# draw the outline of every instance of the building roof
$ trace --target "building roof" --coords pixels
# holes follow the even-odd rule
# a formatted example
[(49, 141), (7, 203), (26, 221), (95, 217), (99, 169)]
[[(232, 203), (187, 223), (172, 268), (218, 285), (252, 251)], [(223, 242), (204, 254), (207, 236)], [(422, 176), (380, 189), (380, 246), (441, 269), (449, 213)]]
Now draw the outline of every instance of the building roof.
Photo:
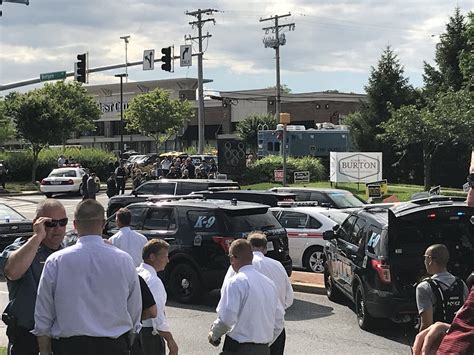
[[(182, 90), (197, 90), (198, 86), (198, 79), (194, 78), (177, 78), (173, 79), (155, 80), (134, 82), (130, 81), (127, 83), (123, 81), (123, 93), (137, 93), (150, 91), (158, 87), (163, 89)], [(120, 81), (117, 77), (117, 82), (112, 84), (84, 86), (90, 95), (107, 96), (120, 92)], [(210, 83), (214, 80), (204, 79), (202, 83)]]

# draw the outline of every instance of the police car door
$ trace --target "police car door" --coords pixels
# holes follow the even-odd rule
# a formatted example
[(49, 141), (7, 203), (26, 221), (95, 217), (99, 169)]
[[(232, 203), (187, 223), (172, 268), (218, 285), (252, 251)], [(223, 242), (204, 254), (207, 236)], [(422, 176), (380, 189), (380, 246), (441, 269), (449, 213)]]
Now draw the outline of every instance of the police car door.
[(306, 229), (308, 217), (305, 213), (290, 211), (282, 211), (279, 220), (283, 227), (287, 230), (289, 247), (289, 253), (294, 265), (298, 267), (302, 267), (302, 254), (306, 245), (308, 237), (308, 230)]
[(337, 232), (336, 247), (336, 251), (333, 257), (333, 272), (334, 280), (347, 291), (351, 293), (350, 289), (351, 279), (349, 252), (348, 252), (351, 247), (351, 243), (350, 242), (354, 227), (355, 221), (357, 220), (357, 216), (349, 216), (343, 223)]
[(345, 284), (348, 292), (351, 292), (354, 279), (357, 270), (361, 268), (363, 260), (364, 255), (363, 250), (363, 238), (364, 228), (366, 225), (366, 221), (359, 217), (356, 221), (350, 234), (350, 239), (345, 243), (344, 254), (345, 252), (344, 264), (345, 262), (344, 268), (347, 280)]

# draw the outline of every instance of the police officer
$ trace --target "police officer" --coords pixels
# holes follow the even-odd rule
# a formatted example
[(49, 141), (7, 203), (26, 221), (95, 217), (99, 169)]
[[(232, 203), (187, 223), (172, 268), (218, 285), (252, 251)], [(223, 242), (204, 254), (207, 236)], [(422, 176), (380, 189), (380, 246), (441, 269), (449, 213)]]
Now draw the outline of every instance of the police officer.
[(115, 173), (115, 177), (116, 181), (117, 189), (118, 194), (120, 194), (120, 190), (123, 195), (125, 190), (126, 176), (126, 171), (124, 167), (122, 161), (119, 166), (119, 167), (116, 168)]
[(420, 331), (424, 330), (437, 321), (441, 321), (449, 323), (453, 320), (455, 313), (462, 306), (468, 295), (468, 289), (464, 282), (447, 271), (447, 266), (449, 258), (449, 252), (446, 246), (441, 244), (435, 244), (427, 248), (424, 257), (424, 261), (427, 272), (432, 276), (422, 281), (416, 288), (416, 298), (418, 310), (421, 321)]
[(64, 206), (58, 201), (54, 199), (46, 199), (39, 203), (36, 212), (36, 216), (33, 221), (33, 236), (28, 239), (18, 238), (0, 254), (0, 268), (7, 280), (10, 301), (3, 315), (3, 319), (7, 324), (7, 335), (9, 339), (9, 355), (38, 355), (38, 347), (36, 337), (30, 333), (34, 326), (34, 310), (38, 286), (44, 263), (48, 256), (59, 249), (64, 237), (68, 220), (66, 214)]

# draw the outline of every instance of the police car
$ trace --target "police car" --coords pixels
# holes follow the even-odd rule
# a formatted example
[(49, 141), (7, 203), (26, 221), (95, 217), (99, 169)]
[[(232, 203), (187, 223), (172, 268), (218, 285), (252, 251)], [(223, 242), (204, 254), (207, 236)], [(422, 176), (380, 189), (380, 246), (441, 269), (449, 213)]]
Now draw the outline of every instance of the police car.
[[(87, 173), (85, 169), (79, 166), (69, 166), (53, 169), (49, 175), (40, 181), (40, 191), (46, 195), (46, 197), (51, 197), (55, 194), (62, 193), (74, 193), (82, 195), (83, 191), (82, 182), (82, 177)], [(96, 177), (97, 191), (100, 191), (100, 181), (98, 177)]]
[(279, 203), (280, 207), (271, 208), (271, 210), (285, 229), (288, 235), (290, 256), (293, 262), (293, 267), (304, 268), (311, 272), (316, 272), (320, 273), (324, 272), (324, 264), (325, 260), (324, 251), (324, 246), (327, 242), (323, 240), (323, 232), (331, 229), (336, 225), (342, 223), (348, 214), (344, 211), (322, 207), (315, 207), (318, 203), (290, 202)]

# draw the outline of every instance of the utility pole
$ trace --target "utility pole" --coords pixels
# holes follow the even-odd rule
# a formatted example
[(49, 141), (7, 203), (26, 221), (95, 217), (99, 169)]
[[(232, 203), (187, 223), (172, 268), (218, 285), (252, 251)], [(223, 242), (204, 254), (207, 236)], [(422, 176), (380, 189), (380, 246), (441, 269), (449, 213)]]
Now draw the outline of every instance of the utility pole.
[[(275, 116), (279, 123), (281, 123), (281, 96), (280, 73), (280, 46), (286, 44), (286, 39), (283, 33), (280, 36), (280, 30), (286, 28), (287, 26), (290, 31), (295, 29), (295, 23), (280, 25), (278, 19), (291, 16), (291, 14), (289, 13), (284, 15), (277, 15), (264, 19), (260, 18), (260, 22), (269, 21), (274, 21), (274, 26), (266, 27), (262, 28), (267, 35), (271, 30), (275, 35), (275, 37), (264, 37), (263, 42), (266, 48), (270, 47), (275, 49), (276, 69), (276, 103)], [(283, 132), (282, 148), (283, 164), (283, 186), (287, 186), (286, 169), (286, 123), (283, 123), (284, 127)]]
[(198, 103), (199, 101), (198, 110), (198, 154), (203, 154), (204, 150), (204, 129), (205, 125), (204, 118), (205, 118), (204, 111), (203, 76), (203, 58), (202, 39), (213, 37), (208, 32), (204, 37), (202, 34), (202, 28), (205, 23), (211, 21), (215, 24), (215, 19), (203, 19), (202, 15), (211, 15), (219, 10), (211, 9), (204, 9), (206, 10), (197, 9), (199, 10), (185, 13), (190, 16), (195, 16), (197, 20), (189, 23), (194, 29), (195, 25), (198, 29), (198, 37), (185, 36), (185, 40), (198, 40), (199, 51), (198, 54)]

